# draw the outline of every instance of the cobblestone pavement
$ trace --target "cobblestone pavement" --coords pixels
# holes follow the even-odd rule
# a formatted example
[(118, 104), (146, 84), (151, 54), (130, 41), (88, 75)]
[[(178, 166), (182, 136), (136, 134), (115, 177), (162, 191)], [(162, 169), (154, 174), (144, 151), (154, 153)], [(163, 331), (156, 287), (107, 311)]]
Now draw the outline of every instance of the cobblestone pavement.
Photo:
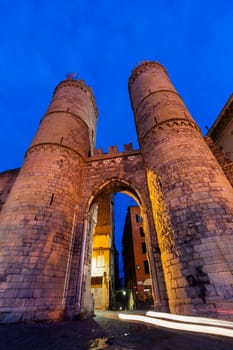
[(191, 334), (180, 332), (170, 331), (155, 327), (130, 322), (120, 321), (117, 316), (117, 312), (98, 312), (93, 319), (78, 320), (73, 322), (51, 323), (14, 324), (8, 325), (0, 325), (0, 350), (58, 350), (63, 349), (72, 350), (76, 349), (89, 350), (105, 349), (106, 350), (124, 350), (128, 349), (153, 350), (174, 350), (233, 350), (233, 338), (229, 338)]

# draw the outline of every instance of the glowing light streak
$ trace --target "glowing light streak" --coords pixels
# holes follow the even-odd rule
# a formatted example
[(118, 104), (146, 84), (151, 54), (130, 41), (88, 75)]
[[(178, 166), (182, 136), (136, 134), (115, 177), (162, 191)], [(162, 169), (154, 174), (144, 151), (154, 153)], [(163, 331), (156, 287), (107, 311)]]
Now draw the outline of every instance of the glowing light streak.
[(162, 327), (176, 330), (192, 332), (197, 333), (201, 333), (215, 335), (228, 337), (232, 337), (233, 339), (233, 330), (226, 328), (217, 327), (213, 326), (207, 326), (191, 324), (180, 323), (153, 318), (146, 316), (131, 314), (118, 314), (118, 317), (123, 320), (128, 320), (141, 322), (153, 325)]
[(232, 322), (210, 318), (186, 316), (172, 314), (149, 311), (145, 313), (147, 314), (145, 315), (161, 319), (168, 319), (177, 321), (182, 322), (197, 324), (202, 324), (209, 325), (209, 326), (213, 325), (221, 327), (233, 328), (233, 322)]

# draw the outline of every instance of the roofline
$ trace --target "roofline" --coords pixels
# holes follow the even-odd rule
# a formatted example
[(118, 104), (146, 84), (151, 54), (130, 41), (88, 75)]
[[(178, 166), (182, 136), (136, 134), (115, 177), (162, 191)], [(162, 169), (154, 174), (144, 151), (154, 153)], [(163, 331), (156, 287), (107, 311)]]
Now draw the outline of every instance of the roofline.
[(229, 122), (230, 122), (233, 117), (233, 94), (231, 94), (229, 98), (218, 116), (211, 127), (208, 131), (207, 136), (209, 136), (215, 141), (216, 141), (218, 137), (224, 129)]

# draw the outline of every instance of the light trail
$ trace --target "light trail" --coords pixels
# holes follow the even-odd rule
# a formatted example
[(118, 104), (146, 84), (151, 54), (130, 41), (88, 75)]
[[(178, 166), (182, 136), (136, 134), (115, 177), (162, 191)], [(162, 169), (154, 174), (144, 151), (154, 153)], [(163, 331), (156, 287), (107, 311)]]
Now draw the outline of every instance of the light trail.
[(145, 313), (147, 314), (145, 315), (161, 319), (168, 319), (177, 321), (182, 322), (197, 324), (203, 324), (211, 326), (213, 325), (221, 327), (233, 328), (233, 322), (221, 320), (210, 318), (186, 316), (172, 314), (149, 311)]
[(118, 314), (118, 317), (123, 320), (128, 320), (142, 322), (144, 323), (175, 330), (192, 332), (197, 333), (202, 333), (206, 334), (222, 336), (229, 337), (233, 338), (233, 330), (227, 328), (211, 326), (198, 325), (192, 324), (180, 323), (153, 318), (146, 316), (139, 315), (133, 314)]

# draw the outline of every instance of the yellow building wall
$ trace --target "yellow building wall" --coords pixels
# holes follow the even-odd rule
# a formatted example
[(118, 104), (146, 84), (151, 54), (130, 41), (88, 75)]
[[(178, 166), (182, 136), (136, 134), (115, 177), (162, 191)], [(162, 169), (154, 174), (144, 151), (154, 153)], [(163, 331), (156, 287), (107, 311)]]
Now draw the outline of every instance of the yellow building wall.
[(110, 304), (109, 300), (110, 292), (110, 288), (111, 268), (110, 268), (112, 264), (111, 259), (111, 250), (113, 242), (112, 221), (112, 203), (110, 195), (105, 195), (99, 199), (98, 204), (98, 214), (97, 223), (94, 234), (93, 241), (92, 266), (91, 274), (92, 278), (91, 289), (93, 296), (94, 300), (95, 308), (105, 310), (109, 308)]

